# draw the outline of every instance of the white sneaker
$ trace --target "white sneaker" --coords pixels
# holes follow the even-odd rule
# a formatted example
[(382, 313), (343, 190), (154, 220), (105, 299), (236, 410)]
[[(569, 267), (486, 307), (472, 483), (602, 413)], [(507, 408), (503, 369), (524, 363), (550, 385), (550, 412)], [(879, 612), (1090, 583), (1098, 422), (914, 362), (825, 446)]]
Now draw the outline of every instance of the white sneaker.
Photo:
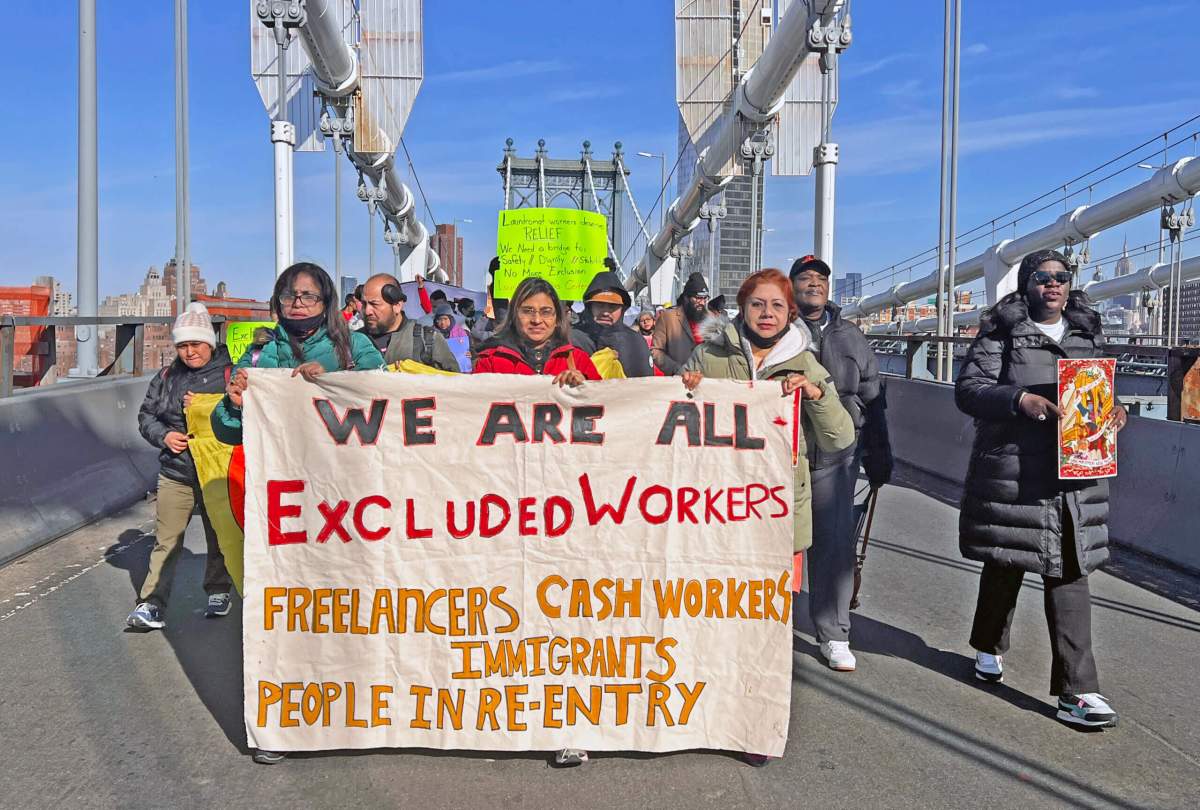
[(851, 672), (856, 670), (856, 658), (850, 650), (848, 641), (828, 641), (821, 643), (819, 647), (820, 653), (826, 660), (831, 669), (843, 672)]
[(976, 652), (975, 673), (977, 679), (991, 683), (998, 683), (1003, 681), (1003, 657), (982, 652)]
[(588, 751), (582, 749), (564, 748), (557, 752), (555, 758), (555, 765), (559, 767), (574, 767), (589, 762)]
[(1059, 699), (1058, 719), (1069, 724), (1087, 727), (1112, 727), (1118, 724), (1118, 715), (1107, 702), (1105, 697), (1097, 693), (1086, 693), (1077, 695), (1062, 695)]

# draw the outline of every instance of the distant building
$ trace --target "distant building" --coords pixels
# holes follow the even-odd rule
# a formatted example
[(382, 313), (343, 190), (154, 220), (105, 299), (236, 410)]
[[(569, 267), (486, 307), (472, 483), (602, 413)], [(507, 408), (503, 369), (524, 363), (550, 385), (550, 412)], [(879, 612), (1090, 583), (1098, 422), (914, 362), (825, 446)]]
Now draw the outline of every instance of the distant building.
[[(680, 272), (681, 279), (691, 272), (700, 270), (710, 281), (714, 277), (712, 259), (715, 252), (716, 268), (713, 296), (724, 294), (731, 301), (745, 277), (758, 268), (750, 268), (751, 240), (758, 239), (757, 254), (761, 257), (762, 226), (765, 173), (757, 178), (759, 204), (755, 223), (751, 223), (752, 198), (755, 182), (749, 174), (733, 176), (725, 186), (723, 193), (709, 201), (710, 206), (724, 204), (727, 212), (711, 233), (706, 222), (702, 221), (691, 234), (692, 255), (687, 261), (686, 272)], [(681, 115), (678, 121), (678, 144), (683, 154), (678, 163), (676, 194), (682, 194), (693, 182), (698, 153)], [(664, 191), (662, 205), (670, 205), (672, 194)], [(657, 230), (657, 220), (646, 224), (652, 234)]]
[(862, 273), (847, 273), (841, 276), (835, 277), (833, 299), (839, 306), (858, 301), (862, 296)]
[[(1115, 265), (1114, 276), (1118, 278), (1128, 275), (1136, 269), (1128, 254), (1127, 241), (1126, 239), (1122, 255)], [(1120, 308), (1133, 311), (1137, 306), (1134, 294), (1117, 296), (1109, 300), (1108, 307), (1113, 308)]]
[[(15, 330), (13, 381), (16, 387), (27, 387), (40, 384), (49, 372), (53, 381), (51, 354), (48, 346), (43, 341), (46, 329), (40, 326), (18, 326)], [(36, 284), (25, 287), (0, 287), (0, 315), (9, 315), (19, 317), (44, 317), (49, 315), (54, 293), (53, 280), (48, 285)]]
[(344, 306), (347, 297), (353, 293), (359, 284), (357, 277), (343, 275), (341, 279), (341, 286), (339, 302)]
[(448, 283), (458, 286), (463, 286), (463, 238), (457, 234), (456, 224), (437, 224), (435, 234), (430, 236), (430, 246), (437, 254), (448, 279)]
[[(1184, 284), (1180, 295), (1179, 332), (1181, 340), (1185, 342), (1200, 342), (1200, 281), (1193, 281)], [(1173, 289), (1165, 287), (1162, 292), (1161, 301), (1163, 312), (1164, 334), (1171, 334), (1172, 298)]]
[[(176, 265), (174, 257), (165, 263), (162, 274), (162, 281), (167, 293), (167, 297), (173, 301), (176, 297), (177, 282), (176, 273)], [(192, 263), (190, 270), (190, 300), (195, 300), (208, 293), (207, 282), (200, 276), (200, 268)], [(173, 303), (172, 305), (172, 314), (177, 314)]]

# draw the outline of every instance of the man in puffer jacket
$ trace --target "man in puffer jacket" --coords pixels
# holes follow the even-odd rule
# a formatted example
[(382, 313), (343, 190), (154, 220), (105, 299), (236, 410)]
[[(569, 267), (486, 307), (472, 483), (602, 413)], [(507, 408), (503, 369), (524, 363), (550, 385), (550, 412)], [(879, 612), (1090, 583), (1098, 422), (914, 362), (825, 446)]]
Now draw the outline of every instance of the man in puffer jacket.
[(143, 632), (165, 627), (163, 612), (170, 594), (176, 562), (192, 512), (198, 508), (204, 529), (207, 555), (203, 582), (208, 598), (205, 616), (212, 618), (229, 613), (231, 581), (213, 528), (207, 516), (193, 460), (189, 452), (184, 400), (189, 394), (223, 393), (229, 379), (230, 359), (225, 346), (216, 347), (216, 336), (207, 309), (197, 301), (176, 319), (172, 334), (178, 359), (153, 377), (138, 415), (140, 434), (152, 445), (160, 449), (156, 512), (156, 541), (150, 555), (148, 572), (139, 593), (139, 603), (127, 619), (127, 626)]

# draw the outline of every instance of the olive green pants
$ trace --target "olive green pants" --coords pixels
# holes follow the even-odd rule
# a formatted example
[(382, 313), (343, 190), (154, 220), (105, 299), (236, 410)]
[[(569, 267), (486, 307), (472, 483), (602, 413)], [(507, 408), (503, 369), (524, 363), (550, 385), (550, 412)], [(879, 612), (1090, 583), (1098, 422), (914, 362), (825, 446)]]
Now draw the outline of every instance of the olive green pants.
[(148, 572), (139, 594), (140, 600), (152, 602), (161, 607), (165, 606), (170, 594), (176, 565), (187, 527), (194, 512), (198, 506), (205, 534), (207, 550), (203, 587), (207, 594), (231, 592), (232, 583), (217, 541), (217, 537), (205, 511), (199, 485), (176, 482), (159, 474), (158, 480), (156, 526), (156, 541), (150, 555)]

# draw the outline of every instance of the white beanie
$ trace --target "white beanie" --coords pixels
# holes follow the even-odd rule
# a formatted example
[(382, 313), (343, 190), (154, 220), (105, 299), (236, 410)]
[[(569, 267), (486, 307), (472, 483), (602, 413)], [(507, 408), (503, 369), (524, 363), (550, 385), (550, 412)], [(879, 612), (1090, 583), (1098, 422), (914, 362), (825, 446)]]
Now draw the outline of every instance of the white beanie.
[(172, 332), (172, 337), (175, 344), (193, 341), (206, 343), (215, 348), (216, 344), (216, 336), (208, 310), (201, 302), (192, 302), (188, 307), (186, 311), (177, 317)]

